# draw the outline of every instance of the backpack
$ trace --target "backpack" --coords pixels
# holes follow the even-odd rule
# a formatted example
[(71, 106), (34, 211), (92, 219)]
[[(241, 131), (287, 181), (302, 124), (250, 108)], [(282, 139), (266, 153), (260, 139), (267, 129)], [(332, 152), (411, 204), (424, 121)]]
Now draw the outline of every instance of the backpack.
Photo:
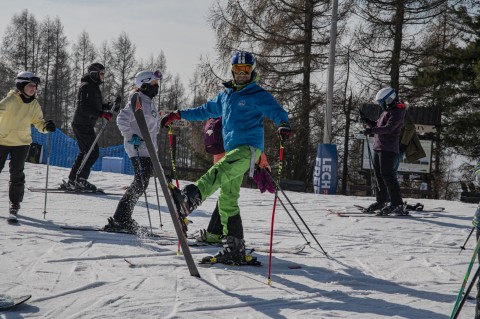
[(223, 144), (222, 127), (222, 117), (217, 118), (212, 118), (208, 119), (205, 125), (204, 130), (204, 144), (206, 152), (214, 155), (219, 154), (225, 152)]

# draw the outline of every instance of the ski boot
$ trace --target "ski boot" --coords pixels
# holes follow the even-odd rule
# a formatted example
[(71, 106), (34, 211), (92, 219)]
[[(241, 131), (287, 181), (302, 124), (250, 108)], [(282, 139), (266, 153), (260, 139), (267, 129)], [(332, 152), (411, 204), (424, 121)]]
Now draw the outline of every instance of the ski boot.
[(221, 263), (229, 265), (249, 265), (260, 266), (261, 264), (256, 258), (251, 256), (250, 254), (246, 254), (245, 248), (245, 244), (244, 240), (231, 236), (227, 236), (222, 239), (223, 246), (223, 250), (219, 251), (216, 255), (204, 257), (200, 262), (202, 264), (208, 264)]
[(366, 208), (362, 210), (363, 213), (372, 214), (373, 214), (377, 211), (381, 211), (385, 206), (385, 203), (374, 202)]
[(17, 215), (20, 208), (20, 204), (16, 203), (11, 203), (10, 205), (9, 212), (9, 216), (7, 219), (8, 222), (12, 224), (14, 224), (18, 223)]
[(408, 210), (405, 209), (405, 205), (399, 205), (393, 206), (395, 205), (390, 205), (385, 207), (381, 210), (382, 211), (376, 213), (377, 216), (406, 216), (409, 214)]
[(182, 225), (184, 233), (186, 234), (190, 222), (187, 217), (194, 210), (202, 203), (201, 196), (199, 189), (193, 184), (185, 186), (183, 190), (181, 190), (174, 186), (173, 183), (169, 183), (169, 187), (179, 215), (179, 219)]
[(136, 221), (132, 218), (120, 221), (115, 219), (111, 217), (107, 218), (108, 224), (104, 226), (104, 230), (107, 231), (116, 232), (120, 232), (133, 234), (137, 234), (140, 230), (141, 228)]
[(92, 192), (96, 192), (97, 191), (97, 187), (89, 182), (84, 178), (81, 178), (79, 176), (75, 182), (75, 190), (80, 191)]
[(62, 180), (62, 184), (60, 185), (60, 189), (62, 190), (74, 192), (76, 188), (75, 181), (70, 179), (66, 180), (68, 181)]

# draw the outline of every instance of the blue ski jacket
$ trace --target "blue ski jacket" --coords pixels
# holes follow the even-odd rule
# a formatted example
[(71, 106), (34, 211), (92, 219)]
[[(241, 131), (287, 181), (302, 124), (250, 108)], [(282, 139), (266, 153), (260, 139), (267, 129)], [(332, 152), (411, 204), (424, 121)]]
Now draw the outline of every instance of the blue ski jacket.
[(223, 127), (222, 132), (224, 143), (224, 147), (227, 152), (239, 146), (244, 145), (254, 146), (264, 152), (264, 118), (265, 116), (274, 121), (277, 126), (281, 123), (288, 123), (288, 114), (272, 95), (255, 82), (252, 82), (239, 91), (235, 91), (231, 88), (227, 88), (215, 97), (204, 104), (194, 108), (180, 111), (181, 118), (191, 121), (199, 121), (222, 116), (222, 123)]

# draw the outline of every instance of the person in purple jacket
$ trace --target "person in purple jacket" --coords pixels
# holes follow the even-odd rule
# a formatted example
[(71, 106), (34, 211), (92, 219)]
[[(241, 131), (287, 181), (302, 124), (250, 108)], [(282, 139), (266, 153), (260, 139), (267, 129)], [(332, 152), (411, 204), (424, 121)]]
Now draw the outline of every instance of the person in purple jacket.
[[(373, 121), (367, 118), (362, 119), (367, 126), (365, 133), (370, 134), (374, 133), (374, 168), (377, 180), (378, 188), (376, 195), (376, 201), (367, 208), (367, 212), (377, 212), (378, 215), (395, 215), (399, 216), (409, 214), (404, 208), (404, 203), (400, 193), (400, 189), (394, 169), (395, 156), (399, 153), (399, 142), (405, 114), (406, 110), (405, 106), (397, 96), (394, 89), (389, 86), (378, 91), (375, 98), (376, 102), (382, 106), (383, 111), (377, 121)], [(390, 198), (390, 205), (387, 204)]]

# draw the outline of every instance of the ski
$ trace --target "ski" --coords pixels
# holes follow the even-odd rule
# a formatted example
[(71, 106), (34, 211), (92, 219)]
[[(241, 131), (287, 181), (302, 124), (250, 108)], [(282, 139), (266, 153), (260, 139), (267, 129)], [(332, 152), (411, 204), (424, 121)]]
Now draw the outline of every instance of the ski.
[(12, 308), (21, 304), (29, 300), (32, 296), (33, 295), (16, 296), (12, 296), (4, 294), (0, 294), (0, 310)]
[[(407, 211), (418, 212), (432, 213), (437, 212), (441, 212), (445, 211), (445, 207), (438, 207), (427, 209), (422, 205), (422, 204), (418, 203), (415, 205), (406, 205), (406, 209)], [(368, 212), (366, 207), (359, 205), (353, 205), (354, 207), (360, 209), (361, 213), (368, 214), (375, 214), (375, 212)]]
[(156, 175), (158, 179), (168, 207), (177, 236), (181, 246), (190, 275), (200, 277), (200, 273), (199, 273), (190, 251), (184, 231), (184, 224), (181, 220), (169, 188), (167, 180), (162, 166), (159, 160), (153, 143), (148, 128), (144, 115), (140, 96), (138, 92), (132, 95), (130, 103), (133, 110), (134, 116), (139, 128), (145, 143), (155, 171)]
[(340, 217), (353, 217), (366, 218), (370, 217), (385, 218), (437, 218), (439, 217), (432, 214), (417, 214), (399, 215), (400, 216), (394, 215), (379, 215), (371, 213), (346, 212), (328, 210), (326, 210), (330, 212), (326, 215), (332, 215)]
[(102, 227), (88, 226), (77, 226), (61, 225), (60, 228), (65, 230), (86, 231), (102, 232), (111, 233), (116, 233), (121, 234), (134, 235), (140, 237), (166, 238), (165, 237), (158, 234), (153, 233), (150, 233), (150, 230), (146, 227), (140, 227), (139, 231), (133, 232), (123, 229), (106, 229)]
[[(272, 253), (297, 254), (301, 254), (299, 253), (303, 252), (306, 247), (306, 244), (302, 244), (292, 247), (273, 247), (272, 249)], [(262, 245), (250, 243), (248, 246), (252, 249), (257, 252), (268, 253), (270, 252), (270, 248), (269, 245)]]
[(212, 256), (207, 256), (202, 258), (199, 262), (199, 264), (205, 265), (211, 265), (218, 264), (236, 266), (258, 266), (256, 267), (262, 266), (261, 262), (257, 260), (257, 258), (252, 256), (249, 254), (247, 254), (245, 260), (240, 262), (231, 261), (221, 262), (223, 263), (218, 262), (216, 257)]
[(406, 219), (414, 218), (412, 219), (419, 218), (438, 218), (437, 216), (429, 215), (409, 215), (411, 214), (396, 216), (398, 215), (391, 216), (393, 215), (389, 215), (363, 214), (355, 214), (343, 213), (339, 212), (334, 214), (337, 216), (342, 217), (359, 217), (361, 218), (366, 217), (387, 218), (408, 218)]
[[(98, 189), (95, 191), (76, 190), (72, 190), (72, 191), (60, 188), (47, 188), (47, 192), (50, 193), (58, 193), (71, 194), (92, 195), (114, 195), (121, 196), (124, 194), (122, 193), (112, 193), (104, 191), (105, 190)], [(36, 188), (31, 187), (27, 188), (30, 192), (45, 192), (45, 188)]]
[[(305, 243), (297, 246), (291, 247), (273, 247), (272, 253), (296, 254), (303, 252), (306, 246)], [(247, 243), (246, 246), (248, 246), (247, 250), (251, 250), (256, 252), (269, 253), (270, 249), (267, 244)], [(190, 247), (222, 247), (222, 243), (211, 243), (191, 241), (186, 241)], [(175, 241), (170, 241), (164, 240), (166, 241), (159, 241), (155, 243), (162, 246), (171, 245), (175, 245), (179, 244)]]

